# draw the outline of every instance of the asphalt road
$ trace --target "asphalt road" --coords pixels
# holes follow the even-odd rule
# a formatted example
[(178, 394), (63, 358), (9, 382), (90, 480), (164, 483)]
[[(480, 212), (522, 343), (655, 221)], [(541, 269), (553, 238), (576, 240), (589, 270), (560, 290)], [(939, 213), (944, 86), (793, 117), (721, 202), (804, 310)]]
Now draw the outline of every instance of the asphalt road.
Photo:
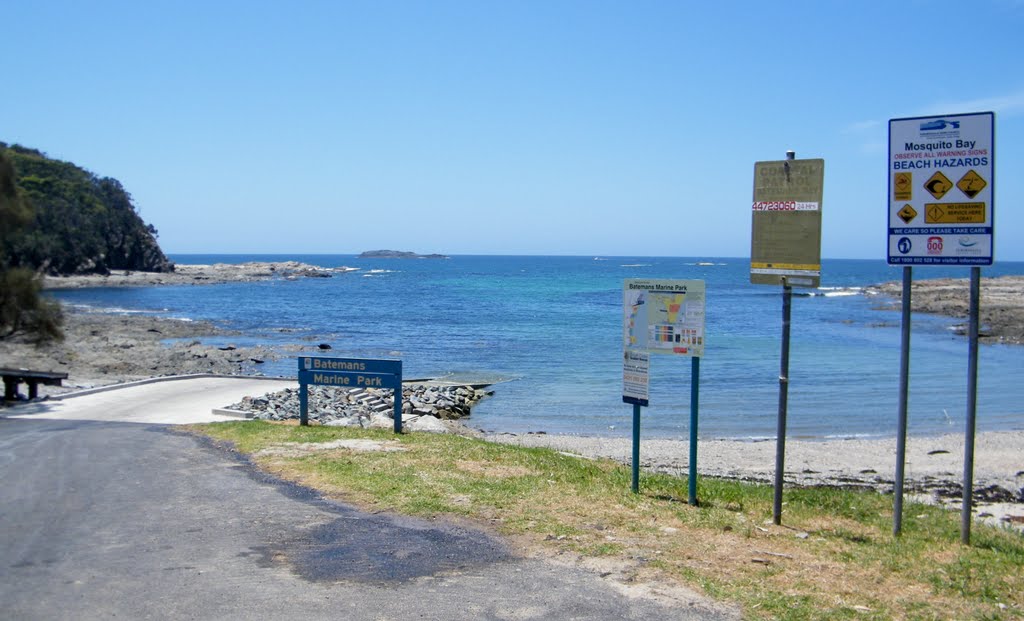
[(269, 478), (229, 451), (174, 430), (173, 423), (220, 419), (209, 412), (259, 389), (249, 381), (224, 378), (158, 383), (0, 410), (0, 583), (0, 617), (12, 619), (252, 619), (277, 618), (375, 620), (398, 619), (736, 619), (736, 612), (683, 592), (664, 590), (659, 598), (641, 594), (643, 590), (577, 567), (515, 556), (500, 539), (481, 531), (444, 522), (365, 513), (321, 498), (313, 491)]

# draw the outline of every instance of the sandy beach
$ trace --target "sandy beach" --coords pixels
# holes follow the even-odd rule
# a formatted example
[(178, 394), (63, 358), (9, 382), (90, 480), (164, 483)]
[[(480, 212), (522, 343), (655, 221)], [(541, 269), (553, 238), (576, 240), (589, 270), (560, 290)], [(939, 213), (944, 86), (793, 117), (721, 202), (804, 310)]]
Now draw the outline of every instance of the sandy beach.
[[(259, 375), (262, 361), (294, 355), (300, 351), (316, 351), (316, 343), (302, 342), (277, 351), (262, 347), (245, 348), (203, 343), (214, 336), (218, 343), (230, 342), (231, 332), (209, 323), (169, 319), (143, 314), (117, 315), (66, 308), (65, 341), (36, 348), (25, 339), (11, 338), (0, 341), (0, 365), (67, 372), (70, 377), (61, 388), (41, 387), (43, 395), (158, 376), (200, 373)], [(871, 488), (885, 493), (892, 492), (896, 457), (895, 439), (838, 439), (825, 441), (787, 440), (785, 479), (791, 485), (836, 485)], [(1024, 524), (1024, 431), (982, 433), (977, 436), (974, 481), (980, 517)], [(299, 263), (179, 266), (174, 274), (131, 273), (46, 279), (48, 288), (177, 284), (206, 284), (280, 278), (331, 277), (353, 268), (330, 270)], [(958, 506), (963, 472), (963, 432), (944, 436), (909, 438), (906, 468), (908, 491), (928, 500)], [(769, 483), (774, 475), (775, 441), (700, 440), (697, 461), (700, 475)], [(982, 280), (982, 319), (989, 342), (1024, 344), (1024, 275)], [(484, 436), (491, 441), (530, 446), (543, 446), (588, 457), (606, 457), (629, 464), (632, 446), (629, 439), (538, 434), (493, 434)], [(961, 317), (967, 310), (967, 280), (917, 281), (913, 291), (914, 310)], [(686, 474), (689, 449), (687, 441), (644, 439), (640, 458), (643, 468), (674, 474)], [(898, 304), (899, 283), (885, 283), (868, 289), (866, 294), (878, 296), (884, 306)], [(472, 429), (472, 416), (465, 423)]]
[[(785, 485), (825, 485), (876, 490), (882, 493), (892, 493), (895, 478), (896, 443), (894, 439), (831, 439), (826, 441), (786, 440)], [(974, 500), (977, 505), (976, 515), (992, 522), (1024, 527), (1024, 431), (979, 433), (975, 441)], [(908, 499), (940, 504), (959, 509), (962, 497), (964, 438), (963, 433), (931, 437), (910, 437), (907, 443), (905, 491)], [(698, 440), (698, 475), (772, 484), (775, 470), (776, 441)], [(545, 447), (590, 458), (601, 457), (631, 464), (632, 439), (538, 434), (490, 434), (485, 436), (490, 441), (529, 447)], [(642, 438), (640, 463), (644, 469), (675, 475), (688, 475), (689, 441)]]

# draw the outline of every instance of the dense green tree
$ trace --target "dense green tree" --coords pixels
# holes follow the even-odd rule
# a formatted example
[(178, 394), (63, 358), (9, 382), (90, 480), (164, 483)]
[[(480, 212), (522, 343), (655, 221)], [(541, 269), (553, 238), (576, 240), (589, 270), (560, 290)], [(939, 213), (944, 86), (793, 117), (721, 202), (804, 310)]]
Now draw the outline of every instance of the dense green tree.
[(71, 163), (48, 158), (37, 150), (0, 143), (0, 152), (6, 153), (16, 172), (16, 186), (35, 209), (32, 221), (9, 241), (11, 265), (54, 275), (85, 273), (108, 273), (112, 269), (147, 271), (172, 271), (173, 266), (160, 249), (155, 239), (156, 231), (139, 217), (130, 195), (116, 179), (99, 177)]

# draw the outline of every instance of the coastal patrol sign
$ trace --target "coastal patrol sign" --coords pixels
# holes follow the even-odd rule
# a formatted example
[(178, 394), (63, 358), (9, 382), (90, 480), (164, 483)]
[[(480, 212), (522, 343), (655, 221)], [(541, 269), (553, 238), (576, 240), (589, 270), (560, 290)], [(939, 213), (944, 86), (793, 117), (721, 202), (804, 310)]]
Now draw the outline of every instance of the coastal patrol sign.
[(821, 263), (820, 254), (824, 159), (804, 159), (755, 162), (753, 195), (750, 282), (754, 284), (783, 285), (805, 287), (818, 287), (820, 283)]
[(993, 261), (994, 211), (994, 112), (893, 119), (889, 122), (888, 263), (894, 265), (991, 265)]

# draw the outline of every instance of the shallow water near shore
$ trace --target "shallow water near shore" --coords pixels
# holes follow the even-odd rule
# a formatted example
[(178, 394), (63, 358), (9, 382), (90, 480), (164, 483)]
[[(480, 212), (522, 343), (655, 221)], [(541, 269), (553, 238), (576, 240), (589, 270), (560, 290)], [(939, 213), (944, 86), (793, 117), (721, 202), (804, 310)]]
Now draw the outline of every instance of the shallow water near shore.
[[(561, 257), (456, 256), (443, 260), (361, 259), (351, 255), (176, 255), (171, 258), (181, 264), (296, 260), (327, 267), (352, 266), (360, 271), (320, 278), (211, 285), (83, 289), (51, 292), (65, 302), (121, 312), (154, 312), (164, 316), (209, 321), (243, 333), (223, 340), (239, 345), (332, 344), (326, 356), (402, 358), (406, 377), (451, 376), (467, 382), (495, 382), (495, 396), (475, 407), (469, 424), (490, 431), (564, 433), (607, 436), (629, 436), (632, 408), (621, 401), (622, 281), (627, 278), (704, 279), (707, 287), (707, 346), (700, 364), (700, 437), (764, 439), (775, 436), (782, 308), (780, 287), (749, 285), (749, 261), (741, 258)], [(794, 289), (788, 427), (790, 438), (883, 437), (895, 435), (899, 368), (899, 311), (876, 310), (884, 301), (862, 294), (861, 287), (901, 278), (901, 271), (880, 261), (825, 260), (821, 290)], [(950, 330), (962, 320), (915, 314), (911, 352), (910, 434), (923, 435), (963, 432), (966, 405), (967, 341)], [(979, 362), (978, 430), (1024, 429), (1024, 346), (982, 345)], [(658, 355), (651, 361), (651, 407), (643, 409), (644, 437), (684, 438), (689, 435), (690, 359)], [(914, 279), (969, 276), (968, 268), (917, 268)], [(294, 356), (262, 365), (267, 375), (295, 375)], [(983, 268), (983, 276), (1024, 273), (1024, 262)]]

